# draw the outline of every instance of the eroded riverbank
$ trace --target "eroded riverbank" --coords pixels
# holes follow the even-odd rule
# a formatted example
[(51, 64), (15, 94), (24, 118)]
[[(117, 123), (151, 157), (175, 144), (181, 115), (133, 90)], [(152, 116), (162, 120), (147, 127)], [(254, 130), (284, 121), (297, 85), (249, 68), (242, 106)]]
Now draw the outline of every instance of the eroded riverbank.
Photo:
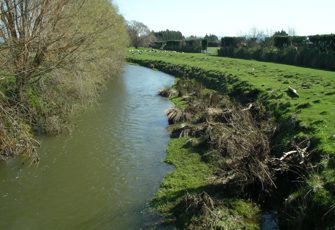
[(167, 151), (167, 162), (175, 166), (176, 170), (164, 178), (160, 189), (152, 203), (156, 208), (166, 216), (168, 221), (176, 224), (179, 229), (260, 229), (262, 205), (271, 194), (274, 189), (275, 172), (279, 167), (275, 167), (270, 150), (270, 140), (274, 132), (275, 127), (270, 118), (263, 113), (260, 105), (251, 105), (246, 108), (221, 93), (207, 88), (197, 81), (185, 78), (180, 78), (173, 88), (162, 90), (160, 94), (175, 102), (175, 107), (170, 109), (167, 113), (170, 125), (171, 139)]

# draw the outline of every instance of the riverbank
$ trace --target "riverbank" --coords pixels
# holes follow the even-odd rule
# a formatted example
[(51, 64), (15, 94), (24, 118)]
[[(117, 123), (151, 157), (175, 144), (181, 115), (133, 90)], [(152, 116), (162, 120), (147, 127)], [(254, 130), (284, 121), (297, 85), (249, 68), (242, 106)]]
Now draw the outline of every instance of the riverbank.
[[(332, 140), (334, 110), (332, 102), (334, 98), (333, 91), (334, 73), (322, 71), (275, 64), (232, 59), (212, 57), (199, 54), (180, 54), (173, 52), (164, 52), (148, 50), (129, 51), (128, 60), (135, 63), (164, 71), (179, 77), (186, 77), (195, 79), (206, 87), (227, 95), (234, 101), (238, 103), (244, 108), (262, 108), (265, 115), (273, 120), (275, 124), (275, 131), (270, 138), (270, 159), (280, 160), (279, 166), (285, 161), (288, 168), (275, 173), (271, 179), (274, 183), (268, 196), (261, 194), (253, 189), (248, 188), (246, 194), (254, 200), (257, 195), (264, 199), (260, 206), (271, 204), (278, 208), (281, 227), (306, 229), (318, 227), (323, 228), (333, 226), (334, 214), (332, 209), (334, 202), (334, 196), (332, 188), (334, 181), (333, 157), (334, 147)], [(183, 186), (182, 182), (163, 184), (159, 194), (165, 187), (173, 189), (179, 184)], [(192, 174), (184, 174), (184, 178)]]
[[(96, 101), (97, 97), (104, 89), (110, 79), (120, 75), (125, 59), (125, 48), (128, 42), (128, 37), (123, 18), (110, 2), (99, 0), (88, 1), (82, 4), (69, 2), (65, 3), (58, 0), (44, 4), (37, 3), (36, 9), (45, 7), (48, 9), (40, 11), (46, 14), (41, 15), (33, 13), (17, 18), (19, 19), (28, 17), (27, 21), (35, 21), (47, 25), (34, 25), (46, 31), (23, 33), (26, 37), (16, 37), (14, 41), (3, 34), (0, 53), (1, 58), (0, 95), (0, 161), (5, 161), (14, 157), (23, 156), (35, 163), (39, 161), (37, 151), (39, 144), (35, 137), (42, 134), (54, 135), (71, 130), (77, 113)], [(14, 28), (20, 31), (30, 31), (29, 23), (17, 22), (22, 28)], [(20, 34), (7, 28), (4, 31)], [(50, 28), (46, 27), (54, 24), (56, 27)], [(16, 12), (19, 15), (24, 12)], [(115, 32), (119, 36), (114, 36)]]
[(77, 116), (76, 126), (70, 134), (65, 134), (49, 137), (44, 136), (40, 138), (41, 146), (38, 150), (40, 161), (38, 167), (33, 167), (25, 163), (22, 158), (11, 159), (6, 162), (2, 162), (0, 169), (0, 229), (30, 230), (41, 229), (55, 230), (62, 229), (85, 230), (97, 229), (101, 230), (120, 229), (147, 229), (150, 224), (154, 223), (159, 219), (157, 213), (149, 213), (148, 203), (158, 189), (161, 181), (166, 173), (172, 170), (170, 166), (162, 162), (169, 139), (169, 135), (166, 129), (168, 123), (164, 111), (171, 107), (172, 103), (156, 94), (162, 88), (171, 86), (174, 81), (173, 77), (164, 73), (133, 65), (125, 65), (121, 76), (111, 79), (106, 87), (99, 97), (99, 102), (91, 106)]
[(170, 140), (167, 150), (167, 156), (165, 162), (176, 167), (174, 171), (166, 176), (161, 184), (160, 189), (151, 203), (151, 205), (165, 217), (164, 224), (172, 224), (176, 225), (178, 229), (215, 229), (219, 228), (228, 229), (239, 229), (243, 228), (252, 229), (259, 229), (261, 213), (259, 206), (254, 202), (248, 199), (242, 199), (237, 197), (233, 198), (227, 194), (223, 194), (224, 187), (215, 182), (215, 173), (218, 168), (203, 161), (203, 155), (197, 150), (189, 146), (189, 138), (184, 137)]

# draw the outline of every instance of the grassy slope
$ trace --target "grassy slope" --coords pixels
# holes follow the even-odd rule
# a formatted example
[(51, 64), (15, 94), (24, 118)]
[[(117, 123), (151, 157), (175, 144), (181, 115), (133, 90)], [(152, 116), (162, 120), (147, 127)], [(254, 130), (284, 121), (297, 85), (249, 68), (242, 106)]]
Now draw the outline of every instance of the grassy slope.
[[(245, 83), (252, 89), (256, 89), (266, 96), (266, 104), (279, 106), (269, 108), (278, 110), (280, 117), (286, 119), (296, 118), (304, 128), (300, 130), (301, 134), (318, 138), (320, 140), (318, 147), (321, 152), (327, 153), (321, 162), (323, 166), (321, 171), (312, 172), (310, 176), (304, 180), (304, 185), (295, 189), (287, 198), (287, 206), (293, 219), (290, 226), (294, 228), (301, 225), (301, 221), (306, 222), (304, 226), (315, 227), (315, 223), (321, 228), (321, 218), (324, 227), (333, 225), (335, 195), (333, 191), (335, 184), (335, 128), (335, 72), (325, 71), (279, 64), (210, 56), (203, 54), (186, 54), (173, 52), (142, 50), (131, 50), (128, 55), (128, 59), (133, 62), (137, 61), (151, 67), (159, 66), (173, 70), (174, 66), (190, 72), (190, 76), (202, 74), (207, 78), (209, 74), (214, 73), (215, 84), (225, 84), (226, 76), (239, 80), (232, 83), (228, 81), (229, 88), (238, 88), (241, 82)], [(189, 182), (176, 183), (170, 179), (183, 180), (187, 179), (193, 172), (182, 173), (187, 171), (177, 161), (167, 160), (176, 166), (176, 171), (168, 176), (164, 181), (161, 189), (156, 198), (156, 207), (163, 212), (170, 208), (168, 202), (175, 202), (173, 198), (164, 204), (158, 202), (164, 200), (164, 195), (172, 197), (175, 189), (179, 187), (182, 183), (186, 183), (184, 189), (188, 189)], [(290, 98), (286, 92), (289, 86), (294, 88), (299, 92), (300, 98)], [(289, 123), (288, 130), (281, 130), (281, 133), (289, 133), (294, 128)], [(278, 138), (291, 138), (290, 134), (284, 135)], [(199, 185), (205, 183), (200, 175)], [(177, 150), (174, 146), (172, 152), (184, 152)], [(176, 103), (180, 104), (179, 100), (175, 97)], [(282, 109), (281, 104), (287, 105)], [(220, 90), (220, 86), (214, 87)]]
[[(268, 92), (268, 94), (279, 95), (275, 100), (279, 103), (289, 104), (289, 110), (287, 115), (297, 117), (300, 122), (305, 126), (313, 129), (312, 135), (321, 140), (319, 146), (324, 152), (335, 153), (335, 72), (312, 69), (279, 64), (237, 59), (210, 56), (203, 54), (191, 54), (161, 51), (155, 52), (148, 50), (143, 50), (139, 52), (130, 52), (129, 57), (135, 59), (161, 61), (173, 64), (181, 65), (185, 65), (211, 71), (218, 71), (227, 75), (231, 75), (259, 90)], [(289, 86), (295, 88), (301, 97), (294, 99), (290, 98), (286, 92)]]
[[(204, 191), (208, 192), (213, 191), (215, 186), (211, 183), (211, 179), (215, 170), (214, 166), (206, 163), (201, 159), (201, 155), (191, 148), (187, 147), (189, 138), (182, 137), (184, 138), (171, 139), (167, 149), (167, 154), (165, 162), (175, 166), (175, 170), (167, 175), (162, 182), (159, 189), (151, 203), (153, 207), (160, 211), (166, 218), (167, 223), (171, 222), (175, 223), (175, 217), (171, 216), (172, 215), (178, 213), (178, 205), (185, 196), (187, 194), (198, 194)], [(219, 220), (208, 220), (216, 223), (214, 225), (226, 229), (259, 229), (260, 211), (259, 207), (252, 202), (241, 199), (223, 199), (213, 211)], [(184, 224), (188, 222), (187, 218), (180, 213), (176, 224), (182, 229)], [(195, 222), (198, 217), (193, 217)]]

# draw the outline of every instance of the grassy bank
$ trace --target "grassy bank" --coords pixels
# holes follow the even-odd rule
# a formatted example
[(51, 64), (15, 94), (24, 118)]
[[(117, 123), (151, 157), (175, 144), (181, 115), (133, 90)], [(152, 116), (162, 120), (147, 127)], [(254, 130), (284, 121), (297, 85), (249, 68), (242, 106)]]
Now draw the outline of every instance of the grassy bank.
[[(296, 170), (292, 170), (273, 179), (277, 187), (271, 191), (274, 195), (269, 198), (280, 210), (281, 226), (294, 229), (319, 228), (330, 227), (334, 225), (334, 213), (333, 206), (335, 201), (333, 188), (335, 184), (334, 155), (335, 151), (334, 138), (334, 126), (335, 110), (334, 106), (335, 96), (335, 72), (330, 72), (284, 65), (226, 58), (211, 57), (201, 54), (185, 54), (173, 52), (166, 52), (147, 50), (130, 50), (128, 56), (129, 61), (170, 73), (178, 77), (186, 77), (195, 79), (209, 88), (228, 95), (243, 106), (254, 105), (264, 105), (264, 111), (268, 117), (272, 117), (276, 124), (276, 130), (270, 141), (272, 158), (284, 159), (287, 152), (294, 151), (297, 155), (301, 149), (308, 148), (311, 158), (308, 162), (308, 167), (299, 169), (299, 161), (293, 164)], [(296, 90), (297, 94), (289, 90), (289, 86)], [(169, 186), (174, 187), (173, 182)]]
[[(269, 107), (269, 111), (273, 112), (280, 117), (291, 117), (296, 118), (299, 123), (310, 130), (309, 135), (317, 138), (321, 141), (318, 146), (320, 150), (330, 153), (335, 153), (334, 131), (335, 123), (335, 72), (325, 71), (279, 64), (268, 63), (246, 60), (227, 58), (213, 57), (202, 54), (187, 54), (163, 51), (152, 51), (143, 49), (128, 53), (128, 60), (169, 72), (177, 76), (190, 76), (205, 82), (210, 88), (214, 88), (236, 97), (244, 98), (248, 94), (254, 98), (262, 96), (267, 97), (264, 101)], [(287, 91), (289, 86), (297, 90), (299, 97), (295, 98), (290, 97)]]
[[(83, 3), (79, 1), (69, 1), (63, 2), (58, 0), (37, 5), (35, 9), (41, 9), (41, 15), (30, 13), (34, 9), (30, 9), (29, 1), (25, 1), (27, 9), (17, 12), (18, 16), (17, 21), (20, 22), (21, 18), (28, 18), (33, 22), (37, 16), (36, 23), (42, 23), (38, 28), (30, 33), (24, 33), (16, 38), (12, 38), (5, 33), (1, 34), (0, 67), (0, 160), (5, 160), (12, 157), (25, 155), (36, 162), (38, 158), (36, 151), (38, 145), (33, 135), (48, 134), (54, 135), (70, 129), (77, 112), (94, 102), (108, 80), (118, 75), (121, 71), (125, 56), (125, 48), (128, 42), (128, 36), (124, 24), (124, 19), (114, 8), (110, 2), (99, 0), (87, 1)], [(17, 30), (28, 31), (32, 28), (23, 21), (18, 26)], [(52, 30), (48, 27), (53, 25)], [(26, 45), (22, 43), (28, 41)]]
[(215, 166), (205, 163), (202, 159), (200, 153), (193, 149), (188, 144), (190, 139), (185, 138), (173, 139), (171, 140), (167, 149), (166, 163), (175, 166), (175, 170), (166, 176), (161, 184), (160, 189), (151, 203), (153, 207), (160, 211), (165, 217), (166, 224), (174, 224), (181, 229), (204, 228), (208, 229), (215, 228), (232, 229), (230, 230), (243, 228), (252, 229), (259, 229), (260, 213), (259, 207), (254, 203), (247, 200), (232, 198), (217, 198), (215, 206), (212, 211), (211, 215), (206, 215), (201, 212), (201, 206), (195, 207), (197, 211), (189, 207), (188, 212), (185, 212), (185, 200), (194, 198), (203, 192), (205, 192), (213, 197), (221, 195), (218, 192), (220, 186), (213, 184), (213, 175), (216, 170)]

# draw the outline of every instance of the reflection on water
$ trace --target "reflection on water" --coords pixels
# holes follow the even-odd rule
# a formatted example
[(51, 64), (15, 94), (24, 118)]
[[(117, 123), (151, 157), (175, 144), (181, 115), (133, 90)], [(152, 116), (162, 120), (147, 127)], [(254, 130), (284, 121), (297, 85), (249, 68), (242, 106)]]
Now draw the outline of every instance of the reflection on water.
[(79, 116), (78, 126), (73, 132), (71, 136), (61, 136), (42, 139), (42, 146), (39, 152), (41, 161), (38, 167), (29, 167), (23, 164), (22, 160), (11, 161), (0, 167), (0, 229), (99, 229), (139, 229), (154, 220), (146, 212), (147, 203), (157, 189), (161, 180), (168, 170), (168, 166), (163, 163), (168, 137), (166, 130), (167, 120), (164, 112), (171, 105), (168, 101), (157, 96), (159, 89), (172, 85), (174, 78), (163, 73), (137, 66), (126, 65), (123, 77), (117, 78), (112, 81), (107, 91), (102, 97), (101, 104)]

